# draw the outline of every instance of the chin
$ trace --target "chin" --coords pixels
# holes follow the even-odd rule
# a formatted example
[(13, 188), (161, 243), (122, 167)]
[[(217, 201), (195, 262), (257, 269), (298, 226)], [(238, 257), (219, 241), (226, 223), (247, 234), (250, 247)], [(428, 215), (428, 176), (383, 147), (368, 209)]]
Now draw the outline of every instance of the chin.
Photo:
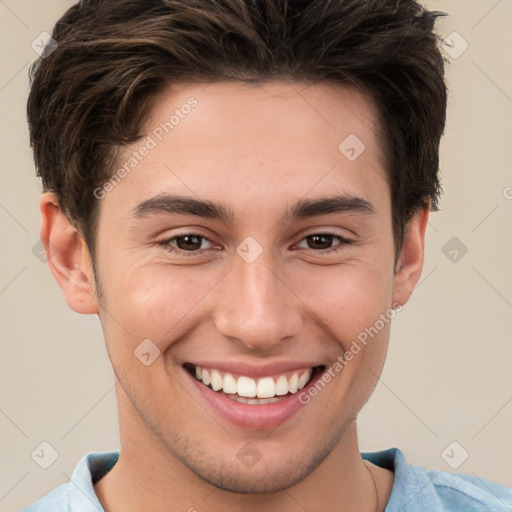
[(312, 450), (311, 453), (299, 453), (292, 446), (289, 453), (275, 453), (270, 457), (263, 457), (256, 462), (248, 461), (244, 464), (236, 454), (203, 454), (202, 458), (186, 456), (179, 457), (183, 463), (199, 478), (217, 488), (229, 492), (247, 494), (256, 494), (273, 493), (285, 490), (295, 485), (312, 473), (317, 467), (328, 455), (331, 450), (326, 446), (318, 446), (316, 450)]
[(273, 493), (285, 490), (295, 485), (308, 475), (310, 472), (309, 466), (301, 465), (291, 468), (288, 464), (284, 464), (283, 467), (273, 467), (263, 466), (257, 469), (254, 467), (240, 469), (240, 465), (236, 463), (232, 463), (233, 469), (220, 469), (225, 467), (226, 461), (216, 461), (211, 466), (198, 468), (190, 468), (200, 478), (215, 487), (222, 490), (235, 493), (248, 494), (256, 494)]

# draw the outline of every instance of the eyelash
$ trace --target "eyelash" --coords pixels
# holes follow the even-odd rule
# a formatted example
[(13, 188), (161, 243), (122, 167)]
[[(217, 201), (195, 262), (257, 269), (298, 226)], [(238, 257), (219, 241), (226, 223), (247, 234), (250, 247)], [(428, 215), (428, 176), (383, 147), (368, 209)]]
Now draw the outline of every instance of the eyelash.
[[(163, 247), (166, 251), (187, 257), (198, 256), (212, 250), (211, 249), (191, 251), (187, 251), (176, 249), (169, 244), (177, 239), (188, 236), (193, 236), (211, 242), (207, 237), (194, 233), (184, 233), (182, 234), (176, 235), (171, 238), (166, 239), (156, 242), (157, 245)], [(338, 252), (344, 249), (344, 247), (353, 243), (353, 241), (338, 234), (326, 231), (316, 233), (312, 233), (301, 239), (299, 243), (313, 236), (323, 236), (337, 238), (340, 242), (336, 248), (320, 249), (307, 249), (306, 252), (310, 254), (328, 254)]]

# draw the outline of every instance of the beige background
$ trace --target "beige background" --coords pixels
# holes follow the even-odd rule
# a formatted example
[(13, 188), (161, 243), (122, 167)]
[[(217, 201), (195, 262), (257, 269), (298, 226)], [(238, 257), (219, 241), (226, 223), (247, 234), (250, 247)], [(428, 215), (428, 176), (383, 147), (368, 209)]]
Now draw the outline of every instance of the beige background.
[[(412, 462), (429, 468), (452, 471), (440, 454), (453, 441), (459, 443), (449, 455), (457, 462), (465, 449), (470, 457), (456, 470), (512, 486), (512, 337), (510, 331), (512, 312), (512, 171), (511, 164), (512, 106), (511, 37), (512, 4), (511, 0), (435, 0), (428, 5), (452, 14), (438, 29), (444, 37), (456, 30), (470, 46), (459, 58), (449, 58), (448, 80), (451, 92), (447, 130), (442, 149), (442, 167), (445, 192), (440, 213), (433, 214), (428, 230), (426, 260), (423, 275), (413, 298), (395, 320), (386, 368), (376, 391), (360, 416), (361, 449), (369, 452), (398, 445)], [(50, 31), (55, 21), (73, 2), (61, 0), (0, 0), (1, 40), (0, 105), (2, 118), (0, 208), (1, 239), (0, 302), (2, 347), (0, 401), (0, 512), (18, 510), (67, 480), (79, 458), (88, 451), (117, 449), (118, 439), (113, 380), (97, 317), (80, 316), (69, 310), (48, 268), (31, 252), (38, 239), (40, 218), (37, 203), (41, 188), (35, 176), (25, 118), (28, 64), (36, 57), (30, 43), (43, 31)], [(31, 453), (43, 440), (51, 444), (60, 456), (46, 471), (33, 462)], [(443, 254), (443, 247), (454, 236), (469, 249), (456, 263)]]

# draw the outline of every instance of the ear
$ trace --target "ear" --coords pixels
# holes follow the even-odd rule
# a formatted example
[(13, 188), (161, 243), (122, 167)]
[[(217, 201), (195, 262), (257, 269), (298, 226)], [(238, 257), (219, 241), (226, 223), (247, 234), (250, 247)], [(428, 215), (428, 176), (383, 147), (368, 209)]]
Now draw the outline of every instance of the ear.
[(52, 273), (63, 292), (67, 303), (73, 311), (84, 314), (98, 314), (98, 303), (95, 289), (92, 262), (88, 249), (83, 239), (72, 225), (60, 207), (56, 194), (47, 192), (43, 194), (40, 200), (40, 209), (42, 220), (40, 235), (46, 254), (46, 258)]
[(398, 304), (403, 305), (409, 300), (422, 272), (424, 257), (424, 250), (425, 234), (430, 212), (430, 200), (426, 206), (417, 210), (407, 225), (401, 252), (396, 265), (394, 281), (393, 300), (393, 304)]

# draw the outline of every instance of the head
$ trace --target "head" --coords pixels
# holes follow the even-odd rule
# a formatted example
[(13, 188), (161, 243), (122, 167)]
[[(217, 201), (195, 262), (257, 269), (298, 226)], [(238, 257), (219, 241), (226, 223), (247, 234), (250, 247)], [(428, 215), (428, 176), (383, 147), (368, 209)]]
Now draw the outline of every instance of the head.
[[(33, 65), (28, 115), (36, 166), (44, 186), (42, 239), (55, 248), (49, 264), (74, 311), (99, 314), (112, 364), (120, 383), (118, 397), (132, 431), (165, 451), (201, 478), (227, 490), (254, 492), (284, 489), (311, 473), (339, 444), (376, 384), (384, 360), (389, 336), (390, 309), (407, 302), (421, 273), (424, 236), (429, 210), (437, 208), (439, 189), (439, 144), (445, 121), (446, 99), (442, 60), (433, 31), (436, 16), (411, 0), (265, 1), (93, 0), (76, 3), (58, 22), (52, 35), (59, 45), (52, 54)], [(289, 417), (272, 423), (240, 412), (237, 421), (209, 405), (211, 391), (189, 374), (198, 366), (256, 377), (292, 375), (296, 368), (315, 368), (309, 388), (331, 368), (332, 381), (305, 405), (291, 407)], [(240, 449), (255, 445), (262, 462), (250, 467), (241, 462)], [(338, 372), (332, 368), (371, 327), (373, 332)]]

